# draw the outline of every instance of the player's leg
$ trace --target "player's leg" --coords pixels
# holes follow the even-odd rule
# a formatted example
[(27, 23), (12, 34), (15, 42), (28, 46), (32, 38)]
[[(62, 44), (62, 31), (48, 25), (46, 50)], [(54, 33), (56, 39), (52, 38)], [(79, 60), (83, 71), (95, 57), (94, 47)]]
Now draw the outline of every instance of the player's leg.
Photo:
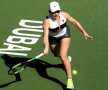
[(71, 73), (72, 69), (71, 71), (71, 65), (68, 59), (68, 56), (67, 55), (70, 43), (70, 38), (63, 38), (60, 42), (60, 57), (65, 67), (66, 72), (67, 76), (67, 88), (73, 89), (74, 87), (72, 79), (72, 71)]
[(54, 44), (50, 45), (50, 47), (51, 51), (55, 57), (59, 57), (60, 55), (59, 56), (60, 49), (60, 45), (58, 44)]
[(58, 43), (59, 41), (59, 39), (54, 37), (49, 36), (49, 42), (51, 51), (55, 57), (59, 57), (59, 55), (58, 55), (60, 50), (59, 47), (60, 47)]
[(70, 43), (70, 38), (63, 38), (60, 43), (61, 44), (60, 49), (60, 57), (66, 69), (67, 75), (68, 80), (69, 79), (72, 78), (71, 73), (71, 65), (68, 60), (67, 56), (68, 50)]
[[(51, 45), (50, 44), (50, 48), (55, 57), (60, 57), (60, 44), (57, 45), (55, 44)], [(68, 57), (69, 62), (71, 62), (72, 58), (73, 57), (69, 56)]]

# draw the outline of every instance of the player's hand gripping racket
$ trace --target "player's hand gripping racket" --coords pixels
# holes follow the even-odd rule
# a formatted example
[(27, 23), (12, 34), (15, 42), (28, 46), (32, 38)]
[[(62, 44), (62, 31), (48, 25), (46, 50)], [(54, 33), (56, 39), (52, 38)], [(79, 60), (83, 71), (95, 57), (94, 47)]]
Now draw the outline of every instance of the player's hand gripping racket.
[(8, 72), (8, 74), (13, 75), (18, 73), (25, 69), (27, 67), (27, 63), (34, 60), (39, 58), (43, 56), (45, 54), (43, 53), (42, 53), (38, 55), (33, 58), (28, 60), (25, 62), (19, 63), (13, 66)]

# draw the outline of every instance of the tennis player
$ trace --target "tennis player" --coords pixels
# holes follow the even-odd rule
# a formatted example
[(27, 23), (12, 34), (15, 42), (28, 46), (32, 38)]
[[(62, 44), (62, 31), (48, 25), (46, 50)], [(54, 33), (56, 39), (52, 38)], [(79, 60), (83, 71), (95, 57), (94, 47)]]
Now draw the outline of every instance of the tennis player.
[(67, 89), (74, 89), (74, 86), (72, 78), (72, 72), (71, 65), (69, 61), (69, 59), (67, 55), (70, 43), (70, 38), (71, 38), (70, 34), (70, 30), (67, 24), (67, 20), (71, 22), (74, 26), (80, 30), (86, 39), (92, 39), (92, 38), (83, 28), (80, 23), (71, 16), (67, 12), (61, 11), (61, 9), (58, 2), (54, 1), (52, 1), (49, 5), (48, 9), (49, 15), (45, 17), (45, 19), (43, 21), (43, 31), (44, 29), (43, 36), (43, 40), (44, 48), (43, 52), (46, 56), (47, 55), (49, 51), (49, 46), (51, 50), (54, 55), (54, 56), (59, 57), (62, 61), (64, 65), (66, 71), (67, 79)]

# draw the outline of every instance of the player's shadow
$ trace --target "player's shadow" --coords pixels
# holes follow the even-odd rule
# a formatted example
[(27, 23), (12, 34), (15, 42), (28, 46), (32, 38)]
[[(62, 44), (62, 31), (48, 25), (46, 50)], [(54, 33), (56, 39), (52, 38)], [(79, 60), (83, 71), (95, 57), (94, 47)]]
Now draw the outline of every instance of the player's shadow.
[[(17, 58), (13, 58), (5, 54), (1, 56), (1, 60), (4, 60), (5, 65), (10, 69), (11, 68), (13, 68), (11, 67), (18, 63), (22, 61), (26, 61), (27, 59), (24, 58), (21, 60)], [(5, 87), (13, 83), (15, 83), (21, 81), (21, 78), (20, 73), (16, 73), (18, 74), (15, 74), (15, 80), (13, 80), (7, 83), (0, 85), (0, 89), (1, 88)]]
[[(47, 70), (49, 68), (53, 68), (51, 67), (58, 68), (62, 68), (63, 69), (64, 68), (63, 64), (58, 64), (54, 65), (56, 64), (51, 64), (47, 62), (46, 63), (44, 59), (44, 61), (39, 59), (32, 61), (28, 63), (28, 67), (34, 68), (40, 76), (44, 78), (52, 81), (60, 85), (62, 85), (60, 86), (64, 89), (62, 90), (67, 90), (66, 87), (66, 85), (59, 80), (55, 78), (48, 75)], [(2, 60), (4, 60), (5, 65), (10, 68), (14, 65), (20, 62), (23, 62), (28, 60), (29, 59), (31, 58), (25, 58), (15, 57), (11, 57), (7, 55), (3, 55), (1, 56)], [(5, 84), (0, 85), (0, 89), (1, 88), (5, 87), (11, 84), (22, 80), (21, 79), (20, 73), (19, 73), (15, 75), (15, 80)]]

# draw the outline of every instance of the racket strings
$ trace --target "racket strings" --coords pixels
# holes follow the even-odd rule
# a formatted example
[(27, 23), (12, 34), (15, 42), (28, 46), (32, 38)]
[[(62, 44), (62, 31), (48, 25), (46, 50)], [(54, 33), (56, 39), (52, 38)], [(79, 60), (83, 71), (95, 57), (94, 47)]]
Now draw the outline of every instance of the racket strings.
[(25, 62), (24, 62), (17, 64), (11, 68), (8, 72), (8, 74), (12, 75), (15, 74), (19, 73), (21, 71), (26, 67), (27, 67), (27, 63), (34, 60), (39, 58), (45, 54), (42, 53), (38, 55), (34, 58), (30, 59)]

